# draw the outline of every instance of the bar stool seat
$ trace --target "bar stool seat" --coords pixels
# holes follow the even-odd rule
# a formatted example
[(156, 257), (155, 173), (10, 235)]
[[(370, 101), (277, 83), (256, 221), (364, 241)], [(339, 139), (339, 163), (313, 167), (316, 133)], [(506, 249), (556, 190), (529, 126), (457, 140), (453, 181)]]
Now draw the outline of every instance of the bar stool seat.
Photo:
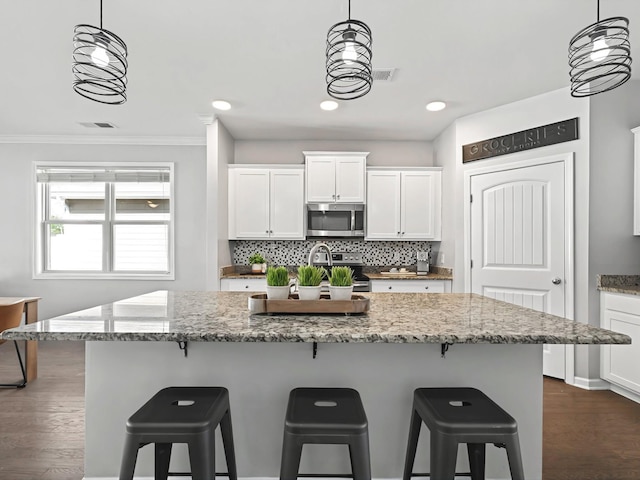
[[(296, 388), (290, 392), (285, 421), (280, 480), (293, 480), (300, 476), (323, 476), (319, 475), (298, 473), (303, 444), (348, 444), (352, 470), (352, 475), (343, 475), (358, 480), (371, 480), (367, 418), (358, 391), (348, 388)], [(329, 475), (333, 477), (342, 475)]]
[(119, 480), (132, 480), (139, 448), (151, 443), (155, 443), (155, 478), (164, 480), (168, 478), (172, 443), (188, 443), (192, 480), (212, 480), (215, 476), (215, 428), (220, 425), (228, 472), (220, 475), (226, 475), (232, 480), (237, 480), (228, 390), (222, 387), (169, 387), (159, 391), (128, 419), (126, 427), (126, 438)]
[(442, 480), (454, 480), (458, 443), (466, 443), (468, 452), (471, 474), (456, 474), (469, 476), (474, 480), (485, 480), (485, 450), (487, 442), (506, 449), (512, 480), (524, 480), (524, 476), (516, 420), (481, 391), (473, 388), (419, 388), (414, 391), (414, 398), (403, 480), (410, 480), (411, 476), (420, 476), (412, 473), (419, 434), (422, 422), (426, 424), (430, 431), (430, 452), (431, 478)]

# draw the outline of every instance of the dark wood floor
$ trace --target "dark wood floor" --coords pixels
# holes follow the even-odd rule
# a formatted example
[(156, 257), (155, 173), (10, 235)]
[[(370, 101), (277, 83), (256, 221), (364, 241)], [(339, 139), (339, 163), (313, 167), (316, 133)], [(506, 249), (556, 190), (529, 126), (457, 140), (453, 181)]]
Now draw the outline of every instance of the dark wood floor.
[[(84, 413), (84, 344), (80, 342), (40, 342), (39, 378), (24, 389), (0, 389), (0, 480), (81, 480), (83, 475)], [(608, 391), (588, 391), (568, 386), (561, 381), (544, 379), (544, 435), (543, 480), (640, 480), (640, 405)], [(12, 344), (0, 345), (0, 383), (18, 379), (19, 373)]]

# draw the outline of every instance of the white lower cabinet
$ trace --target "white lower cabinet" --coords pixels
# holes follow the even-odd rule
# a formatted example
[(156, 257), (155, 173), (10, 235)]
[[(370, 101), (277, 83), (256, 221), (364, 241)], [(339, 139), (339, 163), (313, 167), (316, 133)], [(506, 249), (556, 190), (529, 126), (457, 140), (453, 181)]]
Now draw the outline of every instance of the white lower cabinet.
[(448, 280), (371, 280), (371, 291), (381, 293), (381, 292), (404, 293), (451, 293), (451, 282)]
[(258, 278), (244, 279), (232, 278), (234, 279), (222, 278), (220, 287), (221, 291), (238, 291), (265, 292), (267, 284), (266, 282), (266, 278)]
[(601, 327), (628, 335), (632, 338), (632, 345), (601, 345), (601, 377), (612, 384), (612, 390), (636, 401), (640, 401), (640, 296), (605, 292), (601, 292), (600, 296), (601, 308)]

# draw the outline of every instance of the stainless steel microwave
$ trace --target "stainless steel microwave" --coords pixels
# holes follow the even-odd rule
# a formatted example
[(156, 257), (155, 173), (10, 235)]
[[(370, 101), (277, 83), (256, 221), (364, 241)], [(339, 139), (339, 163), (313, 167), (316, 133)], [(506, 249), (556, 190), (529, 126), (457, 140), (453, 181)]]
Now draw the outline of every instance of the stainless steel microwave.
[(365, 231), (365, 204), (320, 203), (307, 204), (307, 237), (364, 237)]

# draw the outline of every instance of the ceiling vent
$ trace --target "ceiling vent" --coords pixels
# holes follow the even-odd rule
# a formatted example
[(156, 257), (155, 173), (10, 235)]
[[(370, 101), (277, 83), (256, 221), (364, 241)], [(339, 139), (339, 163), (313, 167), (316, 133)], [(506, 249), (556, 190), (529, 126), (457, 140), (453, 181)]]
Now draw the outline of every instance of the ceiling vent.
[(372, 70), (372, 74), (373, 80), (377, 82), (391, 82), (396, 69), (394, 68), (377, 68)]
[(87, 128), (103, 128), (110, 129), (117, 128), (114, 124), (107, 122), (79, 122), (79, 124)]

